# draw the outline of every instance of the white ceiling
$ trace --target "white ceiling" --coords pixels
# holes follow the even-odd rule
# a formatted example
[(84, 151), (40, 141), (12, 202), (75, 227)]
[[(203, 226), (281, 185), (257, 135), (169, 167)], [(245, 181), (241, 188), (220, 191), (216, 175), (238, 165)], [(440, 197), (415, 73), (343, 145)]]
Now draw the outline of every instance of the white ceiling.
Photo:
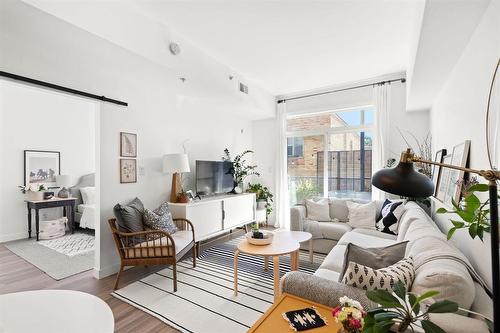
[(137, 8), (145, 14), (163, 23), (180, 34), (192, 43), (221, 62), (252, 80), (273, 94), (279, 95), (361, 80), (389, 73), (405, 71), (409, 63), (411, 43), (420, 25), (419, 11), (423, 5), (423, 0), (332, 0), (328, 1), (308, 0), (209, 0), (173, 1), (131, 0)]

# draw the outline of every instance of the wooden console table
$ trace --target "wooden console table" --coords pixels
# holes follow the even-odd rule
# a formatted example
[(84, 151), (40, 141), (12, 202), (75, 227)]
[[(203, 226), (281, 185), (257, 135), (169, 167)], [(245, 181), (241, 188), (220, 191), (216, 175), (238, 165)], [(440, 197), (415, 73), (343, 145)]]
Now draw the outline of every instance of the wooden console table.
[(69, 216), (68, 219), (69, 226), (71, 233), (73, 233), (74, 225), (74, 210), (75, 206), (76, 198), (62, 198), (54, 197), (56, 198), (45, 200), (38, 200), (34, 201), (26, 200), (28, 212), (28, 235), (31, 239), (32, 226), (32, 210), (35, 210), (36, 239), (39, 242), (39, 210), (48, 208), (63, 207), (63, 212), (64, 216)]

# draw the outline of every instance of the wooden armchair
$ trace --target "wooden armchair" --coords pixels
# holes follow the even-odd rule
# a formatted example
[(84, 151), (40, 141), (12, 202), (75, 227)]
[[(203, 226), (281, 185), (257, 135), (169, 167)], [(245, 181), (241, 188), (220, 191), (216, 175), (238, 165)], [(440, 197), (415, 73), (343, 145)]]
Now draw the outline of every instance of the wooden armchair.
[(116, 219), (113, 218), (108, 220), (121, 261), (120, 269), (117, 275), (114, 286), (114, 290), (118, 289), (119, 280), (125, 266), (154, 265), (172, 265), (173, 273), (173, 287), (175, 293), (177, 290), (177, 271), (176, 266), (178, 261), (191, 250), (192, 252), (193, 267), (196, 267), (196, 252), (194, 228), (192, 224), (189, 220), (180, 218), (173, 219), (178, 229), (177, 233), (171, 234), (161, 230), (152, 230), (130, 233), (119, 232)]

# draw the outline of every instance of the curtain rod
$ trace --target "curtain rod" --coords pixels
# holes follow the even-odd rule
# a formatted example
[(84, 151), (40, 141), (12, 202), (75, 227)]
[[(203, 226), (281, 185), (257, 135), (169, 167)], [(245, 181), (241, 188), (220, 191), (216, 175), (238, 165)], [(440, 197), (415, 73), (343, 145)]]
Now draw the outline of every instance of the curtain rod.
[(109, 98), (78, 90), (58, 85), (51, 83), (30, 78), (2, 71), (0, 71), (0, 76), (3, 77), (24, 82), (31, 84), (40, 86), (56, 90), (81, 96), (85, 97), (115, 104), (123, 106), (128, 106), (128, 103), (122, 101)]
[(278, 104), (288, 101), (311, 97), (319, 96), (327, 94), (355, 89), (372, 86), (377, 85), (382, 85), (388, 83), (399, 81), (403, 82), (402, 83), (406, 82), (406, 78), (397, 78), (399, 79), (394, 79), (367, 84), (360, 85), (346, 88), (332, 90), (330, 91), (323, 92), (311, 94), (300, 96), (289, 98), (282, 99), (277, 101)]

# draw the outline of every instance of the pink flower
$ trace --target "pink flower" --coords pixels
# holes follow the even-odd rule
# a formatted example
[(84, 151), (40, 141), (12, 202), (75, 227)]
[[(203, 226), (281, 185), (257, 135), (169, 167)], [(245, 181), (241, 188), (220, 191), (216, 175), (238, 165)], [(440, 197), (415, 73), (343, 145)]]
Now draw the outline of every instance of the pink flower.
[(353, 318), (350, 318), (349, 322), (350, 326), (356, 329), (357, 329), (361, 328), (362, 324), (361, 326), (361, 321), (357, 319)]
[(340, 306), (335, 307), (332, 311), (332, 315), (335, 317), (339, 311), (340, 312), (342, 309), (342, 307)]

